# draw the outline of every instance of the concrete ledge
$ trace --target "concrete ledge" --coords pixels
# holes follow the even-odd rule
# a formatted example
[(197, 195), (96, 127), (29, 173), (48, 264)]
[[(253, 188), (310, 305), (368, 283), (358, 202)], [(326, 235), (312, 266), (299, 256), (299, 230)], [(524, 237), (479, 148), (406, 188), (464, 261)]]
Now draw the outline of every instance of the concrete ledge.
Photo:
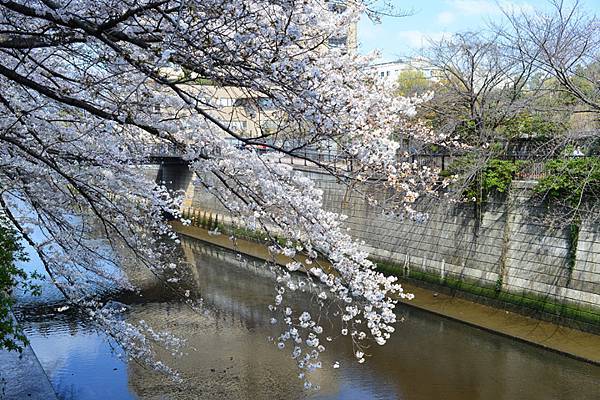
[(24, 348), (22, 353), (0, 350), (0, 399), (5, 400), (56, 400), (58, 399), (50, 382), (37, 357), (29, 345)]
[[(600, 336), (525, 316), (505, 310), (477, 303), (442, 293), (435, 293), (428, 289), (404, 283), (405, 291), (415, 294), (415, 299), (402, 302), (407, 305), (414, 307), (488, 331), (534, 345), (584, 361), (600, 365)], [(266, 247), (258, 244), (241, 239), (236, 239), (235, 245), (227, 235), (210, 236), (205, 229), (191, 226), (185, 226), (175, 221), (172, 226), (180, 234), (254, 257), (274, 261), (280, 264), (284, 264), (290, 260), (280, 254), (273, 260)]]

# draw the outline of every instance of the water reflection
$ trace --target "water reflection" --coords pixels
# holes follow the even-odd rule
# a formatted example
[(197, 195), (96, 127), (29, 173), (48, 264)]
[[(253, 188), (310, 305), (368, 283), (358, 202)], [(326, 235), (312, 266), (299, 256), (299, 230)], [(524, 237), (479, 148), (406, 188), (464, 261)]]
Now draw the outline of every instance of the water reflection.
[[(288, 355), (289, 349), (281, 351), (265, 339), (280, 332), (268, 322), (271, 316), (267, 308), (273, 297), (272, 274), (259, 262), (241, 262), (234, 254), (187, 239), (181, 246), (191, 267), (185, 283), (191, 291), (204, 299), (203, 313), (194, 312), (171, 295), (150, 277), (138, 277), (145, 287), (142, 299), (121, 298), (132, 305), (127, 317), (132, 321), (143, 319), (158, 328), (169, 329), (188, 340), (187, 355), (179, 359), (163, 354), (164, 359), (182, 372), (186, 382), (178, 384), (135, 363), (124, 364), (111, 350), (111, 343), (81, 321), (72, 318), (29, 314), (26, 329), (33, 346), (56, 389), (66, 399), (296, 399), (513, 399), (597, 399), (600, 368), (412, 309), (399, 310), (405, 319), (387, 345), (371, 349), (372, 356), (362, 366), (353, 362), (351, 343), (343, 338), (330, 343), (322, 358), (324, 367), (314, 379), (323, 389), (311, 394), (302, 390), (295, 364)], [(296, 297), (292, 306), (299, 309), (310, 304), (309, 293)], [(342, 369), (329, 368), (334, 361), (340, 361)]]

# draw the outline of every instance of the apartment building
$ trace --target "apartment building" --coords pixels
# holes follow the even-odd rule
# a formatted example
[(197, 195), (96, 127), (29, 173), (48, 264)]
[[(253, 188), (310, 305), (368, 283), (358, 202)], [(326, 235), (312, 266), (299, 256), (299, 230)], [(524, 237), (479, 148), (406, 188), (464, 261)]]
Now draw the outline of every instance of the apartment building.
[(400, 59), (396, 61), (374, 64), (369, 66), (366, 71), (368, 74), (386, 82), (393, 83), (397, 81), (400, 74), (404, 71), (414, 70), (422, 72), (426, 78), (434, 81), (438, 79), (438, 74), (436, 74), (436, 69), (428, 63), (426, 59), (422, 58), (410, 58), (408, 59)]

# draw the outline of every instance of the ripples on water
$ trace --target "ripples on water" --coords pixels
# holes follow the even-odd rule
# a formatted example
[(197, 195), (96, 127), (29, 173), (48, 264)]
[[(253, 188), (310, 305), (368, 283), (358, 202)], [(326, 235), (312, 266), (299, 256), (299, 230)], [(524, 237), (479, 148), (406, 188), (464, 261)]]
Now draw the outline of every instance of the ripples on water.
[[(325, 367), (313, 379), (323, 388), (318, 392), (303, 392), (294, 361), (287, 354), (291, 349), (281, 351), (265, 339), (279, 332), (268, 322), (271, 316), (267, 309), (272, 300), (273, 285), (260, 263), (241, 265), (232, 254), (197, 242), (185, 241), (184, 248), (189, 262), (196, 267), (191, 270), (190, 285), (204, 300), (204, 312), (194, 313), (149, 281), (144, 302), (133, 303), (126, 317), (132, 321), (143, 319), (156, 327), (170, 330), (187, 340), (187, 355), (180, 359), (164, 358), (183, 373), (184, 384), (175, 384), (166, 377), (119, 359), (113, 343), (82, 321), (65, 314), (25, 315), (25, 330), (40, 360), (61, 399), (301, 399), (450, 399), (599, 399), (600, 368), (412, 309), (400, 309), (405, 322), (398, 325), (396, 335), (384, 346), (371, 348), (372, 356), (362, 366), (353, 361), (351, 343), (343, 337), (329, 344), (321, 359)], [(298, 310), (309, 302), (308, 295), (299, 295), (292, 306)], [(330, 368), (334, 361), (341, 361), (341, 369)]]

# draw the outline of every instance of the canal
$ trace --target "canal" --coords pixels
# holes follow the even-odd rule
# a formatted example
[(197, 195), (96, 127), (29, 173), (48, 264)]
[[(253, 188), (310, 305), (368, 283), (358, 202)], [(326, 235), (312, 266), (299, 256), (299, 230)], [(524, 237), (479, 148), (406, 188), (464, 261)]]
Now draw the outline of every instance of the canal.
[[(181, 244), (190, 269), (187, 283), (193, 296), (202, 296), (203, 306), (200, 312), (192, 310), (149, 277), (139, 278), (143, 283), (142, 296), (130, 302), (126, 318), (132, 321), (144, 320), (155, 327), (170, 330), (187, 341), (184, 356), (176, 358), (164, 353), (164, 360), (182, 373), (183, 383), (177, 383), (136, 363), (123, 361), (119, 356), (120, 349), (86, 321), (68, 313), (36, 312), (37, 306), (27, 303), (17, 310), (33, 348), (61, 399), (342, 399), (407, 399), (411, 400), (454, 399), (600, 399), (600, 367), (408, 307), (400, 306), (397, 312), (401, 320), (391, 340), (383, 347), (378, 346), (369, 348), (370, 356), (364, 364), (358, 364), (352, 354), (352, 345), (348, 337), (339, 337), (328, 345), (322, 356), (323, 366), (312, 380), (322, 388), (318, 391), (305, 391), (288, 349), (280, 350), (266, 338), (279, 334), (280, 328), (270, 324), (271, 314), (268, 309), (274, 294), (273, 277), (261, 261), (241, 258), (234, 253), (191, 239), (184, 239)], [(298, 293), (291, 305), (294, 309), (305, 308), (316, 315), (318, 310), (311, 310), (310, 293)], [(330, 367), (336, 362), (342, 366), (338, 369)]]

